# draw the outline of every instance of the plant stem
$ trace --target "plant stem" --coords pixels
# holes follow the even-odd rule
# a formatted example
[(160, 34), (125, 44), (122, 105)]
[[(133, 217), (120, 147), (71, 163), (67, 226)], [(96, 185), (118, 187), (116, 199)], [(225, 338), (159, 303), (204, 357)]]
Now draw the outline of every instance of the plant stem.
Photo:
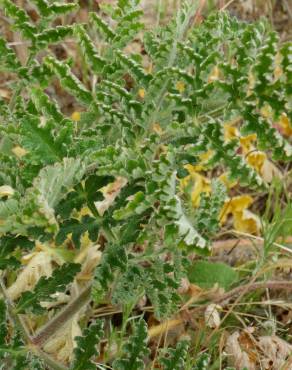
[(215, 303), (219, 303), (223, 304), (235, 296), (242, 294), (246, 294), (259, 289), (266, 289), (287, 290), (292, 290), (292, 281), (288, 280), (277, 280), (275, 281), (258, 282), (237, 287), (230, 291), (215, 299)]
[(31, 342), (31, 338), (25, 325), (22, 319), (15, 311), (14, 306), (7, 294), (6, 289), (3, 282), (2, 277), (0, 279), (0, 291), (2, 294), (6, 302), (7, 306), (8, 313), (9, 315), (11, 320), (19, 330), (21, 332), (22, 336), (27, 343)]
[[(243, 296), (244, 295), (253, 291), (260, 289), (290, 290), (292, 290), (292, 281), (288, 280), (271, 281), (250, 283), (237, 287), (213, 300), (213, 302), (219, 304), (223, 306), (226, 305), (229, 300), (239, 295)], [(173, 328), (178, 326), (185, 322), (185, 319), (182, 314), (180, 317), (173, 319), (168, 320), (158, 325), (151, 328), (148, 332), (149, 339), (169, 330), (169, 328)], [(210, 302), (209, 302), (194, 308), (187, 313), (190, 318), (194, 317), (194, 313), (197, 313), (206, 309)]]
[(7, 309), (11, 320), (19, 330), (24, 341), (25, 341), (26, 347), (20, 350), (9, 349), (9, 348), (5, 349), (5, 352), (8, 352), (16, 354), (21, 354), (26, 352), (30, 350), (38, 357), (42, 358), (45, 363), (50, 366), (51, 369), (56, 370), (66, 370), (68, 368), (57, 362), (47, 354), (41, 350), (38, 346), (33, 343), (33, 339), (30, 335), (25, 324), (22, 319), (21, 315), (18, 315), (15, 310), (13, 304), (7, 294), (6, 289), (3, 282), (0, 276), (0, 290), (7, 304)]
[[(33, 349), (32, 352), (35, 352), (35, 355), (41, 358), (46, 364), (50, 366), (50, 369), (57, 370), (69, 370), (67, 367), (56, 361), (50, 356), (39, 348), (37, 346), (34, 351)], [(31, 347), (30, 349), (32, 349)]]
[(62, 310), (46, 324), (45, 324), (31, 340), (33, 344), (40, 347), (54, 334), (61, 328), (66, 324), (66, 322), (70, 320), (73, 316), (75, 314), (84, 306), (89, 302), (91, 294), (91, 284), (80, 293), (80, 294)]

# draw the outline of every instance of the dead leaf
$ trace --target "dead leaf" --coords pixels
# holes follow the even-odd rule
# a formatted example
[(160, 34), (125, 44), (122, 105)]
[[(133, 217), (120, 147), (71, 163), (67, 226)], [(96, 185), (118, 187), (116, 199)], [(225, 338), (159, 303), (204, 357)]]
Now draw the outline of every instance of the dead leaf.
[(292, 345), (275, 335), (270, 336), (263, 336), (259, 338), (258, 343), (264, 355), (264, 359), (262, 360), (262, 364), (264, 369), (278, 370), (282, 368), (291, 355), (292, 353)]
[(208, 195), (211, 191), (211, 181), (207, 178), (200, 174), (196, 172), (194, 166), (190, 165), (186, 165), (185, 167), (188, 171), (191, 174), (183, 178), (180, 182), (181, 188), (184, 192), (189, 186), (192, 186), (191, 191), (191, 198), (192, 204), (194, 207), (198, 207), (200, 203), (200, 198), (202, 193), (207, 193)]
[(117, 179), (113, 182), (100, 189), (104, 196), (104, 200), (100, 201), (94, 203), (100, 216), (103, 216), (104, 212), (111, 206), (123, 187), (127, 184), (127, 179), (126, 179), (122, 177), (117, 177)]
[(283, 177), (283, 175), (281, 171), (268, 159), (266, 159), (263, 164), (263, 165), (261, 169), (261, 173), (260, 173), (264, 181), (268, 182), (266, 183), (271, 183), (274, 178), (282, 179)]
[(225, 349), (226, 354), (229, 356), (229, 363), (233, 366), (235, 366), (236, 370), (241, 370), (245, 368), (249, 370), (256, 370), (256, 364), (254, 360), (250, 354), (241, 347), (240, 342), (240, 332), (236, 331), (228, 337), (226, 342)]
[(70, 362), (73, 358), (73, 352), (76, 345), (75, 336), (82, 336), (82, 332), (78, 323), (78, 315), (75, 315), (72, 319), (63, 326), (60, 330), (56, 332), (54, 336), (49, 339), (44, 345), (43, 347), (46, 352), (52, 355), (59, 361), (66, 364)]
[(257, 235), (260, 233), (261, 228), (261, 224), (260, 220), (258, 216), (252, 212), (246, 209), (245, 209), (241, 212), (235, 212), (233, 215), (234, 221), (233, 219), (234, 228), (238, 231), (250, 234)]
[(30, 258), (29, 262), (18, 275), (16, 280), (7, 290), (7, 294), (11, 300), (15, 300), (25, 291), (33, 289), (38, 281), (42, 276), (49, 277), (52, 275), (53, 268), (52, 267), (52, 257), (49, 253), (43, 252), (36, 253)]
[(205, 322), (207, 326), (214, 329), (219, 327), (221, 322), (220, 317), (218, 310), (222, 309), (223, 308), (219, 305), (213, 303), (213, 304), (208, 305), (205, 311), (204, 318), (205, 316)]
[(221, 75), (221, 72), (218, 66), (214, 66), (212, 70), (211, 71), (210, 75), (208, 77), (208, 83), (211, 83), (220, 79)]
[(234, 196), (236, 197), (226, 199), (226, 200), (222, 209), (219, 217), (222, 224), (226, 222), (229, 215), (232, 214), (236, 213), (243, 212), (243, 210), (248, 208), (252, 203), (253, 202), (253, 198), (251, 196), (247, 195), (242, 195), (238, 196)]
[(17, 146), (13, 148), (12, 151), (18, 158), (22, 158), (24, 156), (28, 153), (25, 149), (19, 146)]
[(2, 185), (4, 186), (0, 186), (0, 198), (8, 196), (7, 197), (13, 196), (14, 192), (14, 190), (11, 186), (7, 185)]

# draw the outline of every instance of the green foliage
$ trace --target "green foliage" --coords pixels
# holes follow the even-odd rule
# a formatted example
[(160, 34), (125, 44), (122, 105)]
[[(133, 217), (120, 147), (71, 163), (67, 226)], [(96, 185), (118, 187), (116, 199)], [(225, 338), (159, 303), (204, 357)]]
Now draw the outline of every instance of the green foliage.
[(209, 366), (210, 361), (210, 357), (208, 353), (204, 353), (200, 355), (196, 361), (195, 365), (193, 369), (194, 370), (207, 370)]
[(70, 369), (75, 370), (95, 370), (96, 366), (91, 360), (93, 356), (97, 356), (99, 353), (96, 347), (100, 341), (103, 335), (103, 322), (98, 320), (95, 324), (91, 324), (89, 328), (84, 330), (84, 335), (81, 337), (76, 337), (75, 339), (78, 345), (74, 352), (75, 356), (74, 360)]
[(41, 301), (50, 301), (54, 299), (50, 296), (58, 292), (63, 292), (68, 284), (72, 282), (75, 276), (80, 270), (80, 264), (67, 263), (54, 270), (52, 276), (48, 278), (42, 277), (38, 282), (33, 291), (27, 291), (23, 292), (17, 304), (16, 309), (16, 313), (23, 313), (29, 308), (33, 313), (38, 314), (42, 313), (45, 309), (40, 305)]
[(0, 330), (0, 346), (1, 346), (5, 345), (6, 341), (5, 339), (8, 332), (7, 328), (6, 315), (6, 305), (4, 300), (2, 298), (0, 301)]
[(124, 344), (122, 348), (122, 356), (116, 359), (113, 363), (113, 370), (141, 370), (145, 368), (145, 365), (143, 360), (144, 356), (148, 355), (149, 351), (146, 346), (147, 340), (147, 325), (143, 319), (140, 319), (134, 326), (133, 333)]
[(9, 17), (14, 21), (13, 27), (21, 32), (25, 38), (32, 40), (36, 39), (35, 38), (36, 32), (36, 27), (31, 23), (30, 18), (24, 10), (20, 8), (10, 0), (1, 0), (0, 5), (5, 11), (5, 14)]
[(194, 215), (196, 228), (205, 238), (211, 237), (213, 234), (214, 236), (219, 229), (219, 218), (222, 207), (226, 198), (226, 190), (225, 186), (221, 182), (217, 180), (212, 182), (212, 191), (211, 196), (207, 196), (207, 194), (202, 194), (199, 207)]
[(186, 358), (189, 345), (187, 341), (181, 341), (179, 342), (178, 342), (175, 349), (169, 349), (167, 355), (167, 357), (165, 353), (163, 358), (161, 358), (160, 362), (162, 365), (164, 370), (179, 370), (185, 368), (185, 358)]
[(77, 8), (77, 4), (73, 3), (63, 4), (56, 2), (51, 3), (46, 0), (31, 0), (32, 3), (35, 3), (41, 15), (45, 17), (52, 16), (56, 16), (64, 14), (72, 11)]
[[(43, 313), (40, 302), (51, 299), (54, 292), (64, 293), (71, 282), (84, 287), (91, 278), (92, 293), (90, 310), (79, 310), (80, 326), (86, 327), (91, 315), (95, 315), (101, 304), (112, 306), (118, 311), (145, 298), (152, 308), (154, 317), (159, 320), (168, 319), (184, 304), (184, 297), (178, 293), (183, 277), (204, 288), (210, 288), (216, 283), (228, 290), (238, 279), (237, 273), (226, 265), (197, 260), (189, 267), (188, 253), (210, 254), (211, 242), (219, 229), (219, 215), (228, 190), (215, 178), (225, 172), (244, 189), (264, 190), (268, 187), (259, 173), (248, 164), (246, 156), (242, 155), (238, 138), (225, 140), (225, 123), (236, 120), (241, 135), (257, 134), (256, 149), (263, 150), (275, 159), (288, 162), (292, 159), (291, 142), (275, 126), (281, 115), (291, 118), (291, 43), (279, 44), (277, 36), (264, 20), (247, 25), (223, 12), (211, 15), (200, 25), (193, 26), (193, 16), (196, 12), (196, 2), (184, 1), (181, 8), (167, 25), (145, 32), (138, 0), (119, 0), (114, 8), (108, 8), (112, 21), (108, 22), (99, 12), (90, 13), (88, 24), (73, 23), (75, 18), (62, 16), (79, 8), (75, 2), (30, 0), (37, 14), (35, 22), (27, 12), (11, 0), (0, 0), (0, 6), (11, 25), (22, 37), (27, 49), (26, 60), (18, 60), (17, 54), (4, 38), (0, 37), (0, 71), (9, 72), (11, 98), (0, 99), (0, 186), (8, 186), (11, 193), (0, 198), (0, 269), (5, 271), (4, 285), (10, 286), (23, 267), (23, 258), (40, 252), (37, 247), (45, 243), (49, 255), (54, 256), (60, 251), (70, 256), (70, 261), (97, 262), (86, 255), (92, 245), (99, 245), (102, 256), (95, 269), (80, 281), (75, 277), (80, 268), (77, 264), (67, 263), (56, 269), (56, 260), (52, 262), (53, 273), (50, 278), (38, 276), (34, 291), (24, 291), (17, 302), (0, 301), (1, 355), (10, 356), (13, 368), (46, 368), (36, 354), (27, 353), (23, 339), (13, 325), (7, 325), (6, 304), (10, 304), (16, 313), (28, 315)], [(139, 320), (133, 327), (129, 340), (119, 347), (112, 365), (114, 369), (142, 369), (149, 354), (147, 348), (147, 327), (144, 320)], [(108, 324), (104, 333), (99, 322), (84, 330), (84, 337), (78, 338), (74, 361), (70, 369), (96, 369), (97, 347), (104, 335), (115, 338), (117, 329)], [(201, 191), (199, 208), (191, 207), (190, 194), (182, 190), (182, 179), (188, 174), (184, 168), (186, 164), (197, 165), (205, 153), (211, 153), (202, 170), (213, 180), (210, 192)], [(179, 342), (176, 348), (168, 350), (165, 358), (158, 360), (165, 369), (180, 369), (187, 365), (187, 343)], [(80, 55), (68, 60), (60, 60), (54, 53), (52, 45), (62, 43), (68, 37), (76, 41)], [(271, 240), (290, 233), (291, 205), (283, 213), (285, 221), (271, 228)], [(80, 120), (71, 118), (62, 103), (63, 89), (72, 98), (75, 110), (81, 110)], [(142, 39), (143, 53), (138, 55), (131, 51), (132, 41)], [(207, 356), (203, 354), (197, 361), (195, 369), (205, 369), (208, 365)], [(262, 113), (267, 104), (272, 112), (268, 117)], [(121, 336), (131, 329), (127, 324)], [(275, 73), (276, 66), (281, 72), (279, 77)], [(80, 60), (83, 67), (77, 71)]]
[(212, 288), (217, 282), (220, 287), (227, 289), (238, 280), (238, 275), (236, 271), (227, 265), (223, 263), (214, 263), (206, 261), (197, 261), (189, 268), (188, 277), (191, 282), (198, 285), (203, 288)]

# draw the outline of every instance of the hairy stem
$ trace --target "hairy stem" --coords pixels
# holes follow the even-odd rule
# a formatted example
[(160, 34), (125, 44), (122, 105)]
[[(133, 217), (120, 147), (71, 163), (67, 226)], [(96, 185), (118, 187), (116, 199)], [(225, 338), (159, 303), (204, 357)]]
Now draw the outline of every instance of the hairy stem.
[(91, 294), (91, 284), (80, 293), (80, 294), (62, 310), (46, 324), (45, 324), (31, 340), (33, 344), (40, 347), (54, 334), (61, 328), (66, 324), (66, 322), (70, 320), (79, 310), (89, 302)]
[(24, 353), (30, 349), (32, 353), (33, 353), (38, 357), (42, 358), (42, 360), (54, 370), (66, 370), (68, 369), (56, 361), (47, 354), (40, 349), (39, 346), (34, 345), (33, 339), (30, 335), (21, 315), (18, 315), (15, 310), (14, 305), (11, 301), (6, 292), (6, 289), (1, 277), (0, 278), (0, 290), (7, 304), (7, 308), (10, 319), (18, 329), (20, 332), (22, 337), (26, 344), (27, 349), (19, 350), (15, 350), (5, 349), (5, 352), (16, 353)]
[(24, 323), (20, 315), (18, 315), (15, 311), (14, 306), (7, 294), (6, 289), (3, 282), (2, 277), (0, 277), (0, 291), (2, 294), (6, 302), (7, 306), (7, 308), (10, 319), (18, 329), (20, 332), (24, 340), (28, 343), (31, 341), (31, 338), (25, 324)]
[(223, 304), (234, 297), (239, 295), (242, 294), (247, 294), (253, 291), (260, 289), (265, 289), (286, 290), (292, 290), (292, 281), (286, 280), (282, 280), (276, 281), (278, 280), (274, 281), (258, 282), (237, 287), (230, 291), (215, 299), (215, 303), (219, 303)]

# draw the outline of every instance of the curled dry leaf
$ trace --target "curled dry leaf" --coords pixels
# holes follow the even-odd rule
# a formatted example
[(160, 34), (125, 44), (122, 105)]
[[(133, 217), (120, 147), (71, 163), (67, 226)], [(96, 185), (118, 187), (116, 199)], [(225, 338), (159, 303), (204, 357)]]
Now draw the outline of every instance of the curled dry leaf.
[[(76, 345), (74, 338), (82, 335), (78, 322), (80, 317), (83, 315), (86, 310), (86, 306), (84, 306), (72, 319), (45, 344), (44, 349), (45, 351), (53, 356), (59, 361), (66, 363), (71, 362), (73, 351)], [(51, 303), (55, 303), (55, 306), (77, 297), (80, 292), (92, 277), (95, 268), (100, 261), (101, 257), (101, 253), (99, 250), (100, 245), (91, 245), (89, 246), (85, 244), (77, 257), (76, 256), (75, 262), (83, 264), (81, 270), (75, 279), (70, 289), (70, 296), (65, 294), (58, 296), (56, 302), (43, 302), (42, 307), (51, 307)]]
[(190, 286), (191, 285), (189, 280), (186, 278), (182, 278), (180, 284), (179, 288), (178, 289), (178, 293), (181, 294), (185, 294), (189, 292)]
[(253, 198), (248, 195), (240, 195), (242, 196), (237, 196), (233, 198), (226, 200), (224, 205), (219, 216), (221, 224), (225, 224), (229, 215), (233, 215), (233, 222), (234, 228), (238, 231), (259, 235), (261, 228), (261, 224), (260, 220), (258, 216), (247, 209), (253, 202)]
[(236, 331), (228, 337), (226, 343), (225, 347), (225, 351), (228, 357), (230, 365), (235, 367), (238, 370), (242, 370), (245, 368), (249, 370), (256, 370), (256, 363), (252, 354), (249, 350), (243, 347), (240, 342), (240, 332)]
[(205, 322), (208, 327), (213, 328), (218, 328), (220, 325), (221, 320), (220, 319), (220, 315), (218, 311), (219, 310), (223, 308), (219, 305), (215, 304), (211, 304), (209, 305), (208, 305), (205, 311), (204, 318), (205, 316)]
[(80, 328), (78, 323), (78, 319), (79, 315), (76, 315), (68, 322), (52, 337), (45, 343), (43, 348), (46, 352), (50, 354), (54, 357), (59, 361), (63, 363), (68, 363), (72, 361), (73, 355), (73, 351), (76, 346), (75, 337), (82, 336), (82, 332)]
[(87, 281), (91, 279), (92, 278), (92, 274), (95, 268), (99, 263), (101, 259), (102, 254), (99, 250), (100, 245), (93, 245), (88, 248), (87, 248), (83, 263), (82, 264), (82, 268), (80, 272), (77, 276), (78, 283), (80, 284), (81, 281)]
[(248, 210), (243, 210), (242, 212), (234, 213), (234, 228), (238, 231), (247, 233), (257, 235), (260, 233), (261, 227), (261, 223), (259, 217), (255, 214)]
[(102, 188), (101, 191), (102, 192), (104, 196), (104, 200), (100, 201), (94, 203), (100, 216), (103, 216), (104, 212), (111, 206), (123, 187), (127, 184), (127, 179), (126, 179), (122, 177), (117, 177), (117, 179), (113, 182)]
[(191, 198), (192, 204), (194, 207), (198, 207), (200, 203), (200, 197), (202, 193), (207, 193), (208, 195), (211, 191), (211, 181), (207, 178), (200, 174), (196, 172), (196, 170), (195, 166), (190, 165), (186, 165), (185, 168), (187, 169), (190, 174), (184, 178), (180, 181), (181, 189), (184, 190), (188, 189), (189, 186), (191, 186)]
[(266, 159), (263, 164), (262, 168), (261, 169), (261, 175), (265, 182), (266, 181), (267, 183), (271, 183), (274, 178), (276, 177), (280, 179), (284, 178), (282, 173), (270, 160)]
[(51, 301), (40, 302), (40, 305), (44, 308), (49, 309), (55, 307), (59, 305), (68, 303), (70, 300), (69, 294), (68, 296), (67, 294), (60, 292), (56, 292), (56, 293), (51, 295), (51, 297), (55, 300)]
[(24, 156), (28, 153), (27, 150), (26, 150), (23, 148), (19, 146), (15, 146), (12, 150), (12, 151), (18, 158), (22, 158)]
[(45, 252), (38, 252), (33, 255), (30, 259), (28, 263), (23, 269), (18, 276), (16, 280), (7, 290), (7, 294), (11, 300), (15, 300), (25, 291), (33, 289), (38, 281), (42, 276), (49, 277), (52, 275), (52, 256)]
[(8, 196), (7, 197), (13, 196), (14, 192), (14, 190), (11, 186), (7, 185), (2, 185), (4, 186), (0, 186), (0, 198)]
[(263, 336), (259, 338), (258, 343), (263, 353), (262, 365), (264, 369), (278, 370), (283, 368), (289, 358), (292, 354), (292, 345), (291, 345), (277, 336), (274, 335), (270, 336)]

